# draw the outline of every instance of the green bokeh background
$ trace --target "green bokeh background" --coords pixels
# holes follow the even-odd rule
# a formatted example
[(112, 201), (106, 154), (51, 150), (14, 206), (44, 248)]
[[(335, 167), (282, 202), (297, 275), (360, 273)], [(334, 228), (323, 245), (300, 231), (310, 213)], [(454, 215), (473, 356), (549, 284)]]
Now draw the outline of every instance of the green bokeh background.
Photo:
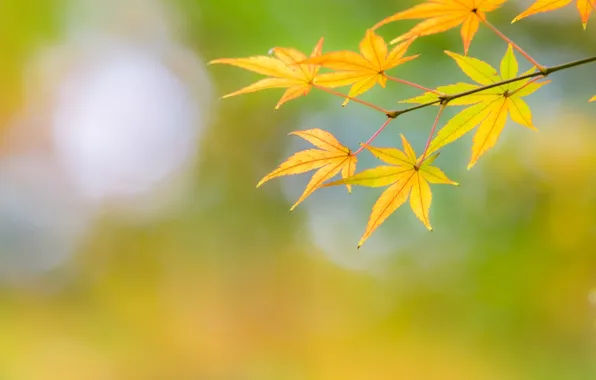
[[(343, 110), (339, 99), (317, 92), (272, 111), (282, 91), (273, 90), (214, 102), (212, 121), (204, 132), (190, 183), (196, 195), (185, 200), (183, 210), (165, 221), (132, 226), (108, 215), (95, 223), (93, 231), (68, 262), (48, 272), (17, 284), (0, 285), (0, 380), (75, 379), (215, 379), (220, 380), (317, 379), (488, 379), (596, 379), (596, 173), (595, 107), (586, 101), (596, 90), (595, 67), (586, 66), (554, 75), (552, 84), (529, 98), (539, 134), (509, 123), (496, 149), (487, 154), (472, 171), (466, 171), (471, 136), (446, 149), (437, 162), (461, 188), (437, 187), (431, 216), (435, 231), (429, 234), (407, 209), (397, 211), (359, 252), (355, 248), (379, 189), (356, 189), (354, 197), (346, 197), (341, 188), (318, 191), (291, 215), (287, 212), (306, 180), (277, 180), (258, 190), (254, 184), (298, 146), (288, 132), (307, 126), (310, 115), (320, 115), (334, 133), (355, 146), (373, 133), (383, 120), (378, 114), (352, 102)], [(416, 1), (256, 0), (173, 0), (167, 4), (178, 14), (177, 39), (204, 60), (264, 54), (273, 46), (291, 46), (307, 52), (324, 35), (326, 51), (356, 48), (367, 27)], [(69, 1), (4, 0), (0, 4), (0, 132), (23, 105), (23, 68), (38, 49), (60, 42), (65, 32), (62, 18)], [(573, 6), (552, 15), (538, 15), (513, 25), (509, 23), (523, 5), (512, 1), (490, 15), (490, 21), (544, 64), (557, 64), (596, 53), (593, 24), (584, 32)], [(395, 70), (395, 75), (430, 87), (466, 80), (442, 50), (463, 51), (459, 33), (455, 30), (416, 41), (411, 51), (422, 57)], [(428, 109), (406, 116), (380, 136), (378, 145), (397, 146), (402, 132), (421, 150), (435, 114)], [(259, 76), (232, 67), (209, 66), (215, 98), (255, 81)], [(496, 66), (506, 49), (506, 43), (482, 27), (469, 53)], [(377, 88), (362, 98), (388, 108), (397, 107), (396, 101), (418, 94), (416, 90), (391, 84), (384, 90)], [(360, 269), (340, 264), (374, 256), (382, 251), (382, 260)], [(413, 22), (385, 26), (379, 33), (389, 39), (406, 30)], [(343, 230), (344, 214), (345, 209), (355, 219)], [(330, 255), (325, 244), (341, 248)], [(319, 236), (330, 236), (323, 245)]]

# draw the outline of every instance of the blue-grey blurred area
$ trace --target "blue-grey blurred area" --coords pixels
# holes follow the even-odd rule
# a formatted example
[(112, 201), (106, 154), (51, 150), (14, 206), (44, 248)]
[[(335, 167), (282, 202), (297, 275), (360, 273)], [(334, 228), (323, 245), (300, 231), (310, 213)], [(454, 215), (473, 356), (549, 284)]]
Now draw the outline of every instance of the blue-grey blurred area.
[[(497, 145), (467, 172), (471, 135), (445, 149), (435, 163), (462, 186), (434, 186), (431, 215), (434, 231), (430, 234), (405, 205), (389, 218), (359, 251), (355, 248), (381, 189), (357, 188), (350, 195), (341, 187), (318, 190), (290, 214), (288, 210), (308, 183), (308, 174), (273, 180), (256, 190), (256, 183), (290, 154), (309, 145), (288, 132), (322, 127), (352, 149), (368, 139), (384, 120), (384, 116), (354, 102), (342, 109), (342, 99), (317, 91), (273, 110), (283, 90), (270, 90), (221, 100), (222, 96), (260, 79), (259, 75), (230, 66), (206, 64), (212, 59), (265, 55), (273, 46), (292, 47), (308, 53), (324, 35), (324, 50), (357, 49), (365, 30), (380, 20), (419, 1), (255, 0), (0, 0), (0, 380), (138, 379), (263, 380), (405, 379), (420, 380), (590, 380), (596, 378), (596, 106), (586, 101), (596, 93), (595, 66), (587, 65), (551, 75), (552, 83), (527, 98), (539, 133), (509, 122)], [(553, 65), (596, 54), (596, 19), (583, 31), (575, 6), (510, 23), (532, 1), (510, 1), (489, 16), (490, 21), (541, 63)], [(391, 71), (392, 75), (430, 87), (468, 80), (443, 50), (463, 53), (459, 29), (417, 40), (409, 52), (422, 56)], [(429, 108), (402, 116), (375, 140), (377, 146), (400, 146), (400, 132), (406, 135), (418, 152), (423, 149), (437, 109)], [(491, 31), (481, 27), (468, 53), (497, 67), (508, 46)], [(390, 82), (386, 89), (376, 88), (361, 97), (386, 109), (400, 109), (397, 101), (420, 94), (416, 89)], [(414, 20), (386, 25), (378, 32), (389, 41), (415, 24)], [(363, 153), (359, 169), (373, 167), (377, 160)], [(531, 66), (518, 55), (521, 71)]]

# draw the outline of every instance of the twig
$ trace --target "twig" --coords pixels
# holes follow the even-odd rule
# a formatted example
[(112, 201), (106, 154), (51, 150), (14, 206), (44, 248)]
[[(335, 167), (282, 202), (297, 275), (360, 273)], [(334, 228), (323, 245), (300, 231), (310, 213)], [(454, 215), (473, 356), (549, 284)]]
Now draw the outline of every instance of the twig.
[(538, 68), (539, 72), (545, 73), (546, 67), (540, 64), (526, 52), (518, 45), (505, 35), (498, 29), (493, 25), (487, 21), (485, 17), (478, 16), (481, 22), (482, 22), (495, 33), (506, 42), (512, 45), (513, 48), (515, 49), (531, 63)]
[(389, 111), (382, 108), (371, 103), (346, 95), (340, 93), (332, 90), (328, 88), (314, 84), (312, 86), (318, 89), (339, 97), (353, 101), (359, 103), (377, 111), (384, 113), (384, 114), (389, 116)]
[(538, 77), (545, 77), (556, 72), (594, 62), (596, 61), (596, 56), (586, 58), (555, 66), (544, 68), (543, 72), (538, 71), (528, 74), (495, 83), (452, 95), (440, 96), (437, 100), (400, 110), (390, 111), (386, 114), (390, 117), (395, 118), (403, 114), (411, 112), (420, 109), (439, 104), (447, 104), (453, 100), (480, 92), (493, 88), (531, 78)]
[(385, 77), (389, 80), (399, 83), (403, 84), (425, 91), (437, 94), (438, 95), (444, 95), (444, 94), (438, 91), (431, 89), (425, 87), (409, 81), (386, 75), (385, 73)]
[(378, 130), (355, 152), (354, 151), (353, 155), (357, 155), (358, 154), (363, 150), (364, 150), (365, 145), (368, 145), (374, 141), (378, 136), (389, 124), (395, 118), (388, 118)]
[(446, 104), (442, 104), (436, 117), (426, 143), (424, 151), (417, 165), (419, 167), (423, 164), (430, 146), (433, 137), (437, 128), (438, 123), (441, 116), (443, 112), (446, 107)]

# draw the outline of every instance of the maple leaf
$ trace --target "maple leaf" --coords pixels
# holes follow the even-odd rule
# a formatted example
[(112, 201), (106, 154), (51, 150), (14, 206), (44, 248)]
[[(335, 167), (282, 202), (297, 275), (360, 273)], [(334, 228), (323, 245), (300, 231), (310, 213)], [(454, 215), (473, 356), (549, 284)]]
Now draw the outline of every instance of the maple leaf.
[(451, 184), (456, 186), (460, 184), (451, 180), (438, 168), (431, 165), (439, 153), (427, 158), (420, 166), (413, 149), (405, 137), (401, 135), (404, 151), (394, 148), (379, 148), (363, 145), (376, 157), (389, 165), (366, 170), (344, 179), (330, 183), (325, 186), (333, 186), (343, 184), (377, 187), (389, 186), (378, 199), (374, 205), (364, 234), (357, 245), (361, 247), (371, 234), (394, 212), (409, 199), (411, 208), (416, 217), (425, 225), (428, 230), (432, 230), (429, 218), (429, 213), (432, 199), (432, 195), (429, 183), (438, 184)]
[[(264, 75), (271, 76), (239, 90), (223, 96), (225, 98), (272, 88), (288, 88), (277, 104), (275, 110), (279, 109), (281, 105), (291, 100), (308, 94), (312, 87), (313, 81), (318, 73), (319, 67), (314, 65), (306, 64), (296, 64), (309, 58), (304, 53), (292, 48), (274, 47), (270, 51), (275, 57), (267, 56), (256, 56), (244, 58), (225, 58), (213, 60), (208, 64), (226, 64), (235, 66)], [(311, 57), (316, 57), (322, 54), (323, 37), (321, 38), (315, 47), (312, 52)]]
[[(522, 98), (533, 93), (549, 81), (538, 82), (534, 79), (526, 79), (484, 90), (471, 95), (455, 99), (447, 105), (471, 105), (454, 117), (439, 131), (430, 144), (427, 154), (431, 154), (460, 138), (479, 125), (473, 140), (472, 155), (467, 169), (472, 168), (481, 156), (495, 145), (507, 121), (507, 114), (513, 121), (535, 131), (536, 129), (532, 122), (532, 114), (530, 108)], [(445, 86), (442, 90), (455, 91), (467, 91), (518, 77), (518, 63), (510, 44), (501, 62), (500, 73), (486, 62), (473, 58), (446, 51), (466, 74), (478, 84), (460, 84)], [(431, 93), (427, 93), (421, 96), (403, 102), (423, 103), (430, 99), (438, 100), (438, 95)], [(535, 72), (534, 66), (523, 75)]]
[[(568, 5), (574, 0), (537, 0), (526, 10), (513, 19), (512, 23), (534, 14), (556, 10)], [(577, 8), (580, 14), (583, 28), (586, 29), (588, 20), (591, 13), (596, 7), (596, 2), (593, 0), (577, 0)]]
[[(418, 55), (403, 57), (411, 44), (411, 40), (398, 45), (389, 52), (387, 45), (383, 38), (379, 36), (371, 30), (367, 30), (365, 36), (359, 45), (360, 54), (347, 50), (328, 53), (307, 59), (302, 63), (322, 66), (337, 71), (318, 75), (313, 81), (318, 85), (331, 88), (352, 85), (348, 96), (355, 97), (371, 89), (377, 83), (382, 87), (386, 87), (387, 76), (386, 71), (418, 57)], [(344, 105), (348, 103), (349, 99), (345, 99)]]
[(589, 101), (589, 102), (593, 102), (596, 101), (596, 96), (592, 97)]
[(498, 8), (508, 0), (429, 0), (424, 3), (417, 5), (409, 9), (397, 13), (377, 23), (372, 29), (376, 29), (384, 25), (398, 20), (415, 19), (425, 19), (410, 30), (404, 34), (391, 41), (392, 44), (401, 41), (443, 32), (462, 25), (461, 31), (461, 35), (464, 45), (464, 51), (467, 56), (470, 45), (479, 27), (480, 21), (485, 18), (485, 14)]
[[(317, 169), (301, 196), (291, 208), (291, 210), (297, 207), (300, 203), (321, 186), (325, 182), (341, 172), (342, 178), (346, 178), (353, 175), (356, 168), (357, 158), (330, 133), (320, 129), (312, 129), (308, 130), (291, 132), (290, 135), (296, 135), (308, 141), (319, 149), (309, 149), (295, 153), (273, 171), (261, 179), (257, 185), (257, 188), (266, 182), (274, 178), (282, 176), (300, 174)], [(351, 187), (348, 183), (347, 188), (351, 193)]]

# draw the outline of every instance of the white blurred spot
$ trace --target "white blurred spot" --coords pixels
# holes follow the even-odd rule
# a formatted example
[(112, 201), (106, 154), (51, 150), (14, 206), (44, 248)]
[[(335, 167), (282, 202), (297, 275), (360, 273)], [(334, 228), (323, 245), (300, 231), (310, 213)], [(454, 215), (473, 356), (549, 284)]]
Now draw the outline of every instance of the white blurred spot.
[(212, 91), (204, 64), (196, 54), (176, 41), (171, 31), (178, 28), (180, 19), (172, 18), (171, 3), (158, 0), (72, 0), (67, 10), (65, 39), (58, 44), (41, 48), (24, 69), (26, 98), (23, 109), (16, 113), (9, 128), (7, 155), (0, 164), (0, 277), (18, 279), (52, 269), (67, 260), (76, 249), (90, 222), (97, 216), (98, 206), (117, 206), (108, 211), (124, 211), (117, 216), (133, 218), (134, 222), (152, 220), (182, 204), (190, 187), (185, 185), (192, 178), (188, 170), (196, 154), (201, 133), (207, 123)]
[(132, 50), (114, 50), (102, 60), (67, 78), (60, 88), (59, 99), (53, 120), (57, 153), (83, 194), (97, 198), (114, 196), (131, 195), (149, 190), (152, 185), (165, 180), (194, 154), (197, 132), (197, 111), (183, 83), (156, 59), (149, 54)]

